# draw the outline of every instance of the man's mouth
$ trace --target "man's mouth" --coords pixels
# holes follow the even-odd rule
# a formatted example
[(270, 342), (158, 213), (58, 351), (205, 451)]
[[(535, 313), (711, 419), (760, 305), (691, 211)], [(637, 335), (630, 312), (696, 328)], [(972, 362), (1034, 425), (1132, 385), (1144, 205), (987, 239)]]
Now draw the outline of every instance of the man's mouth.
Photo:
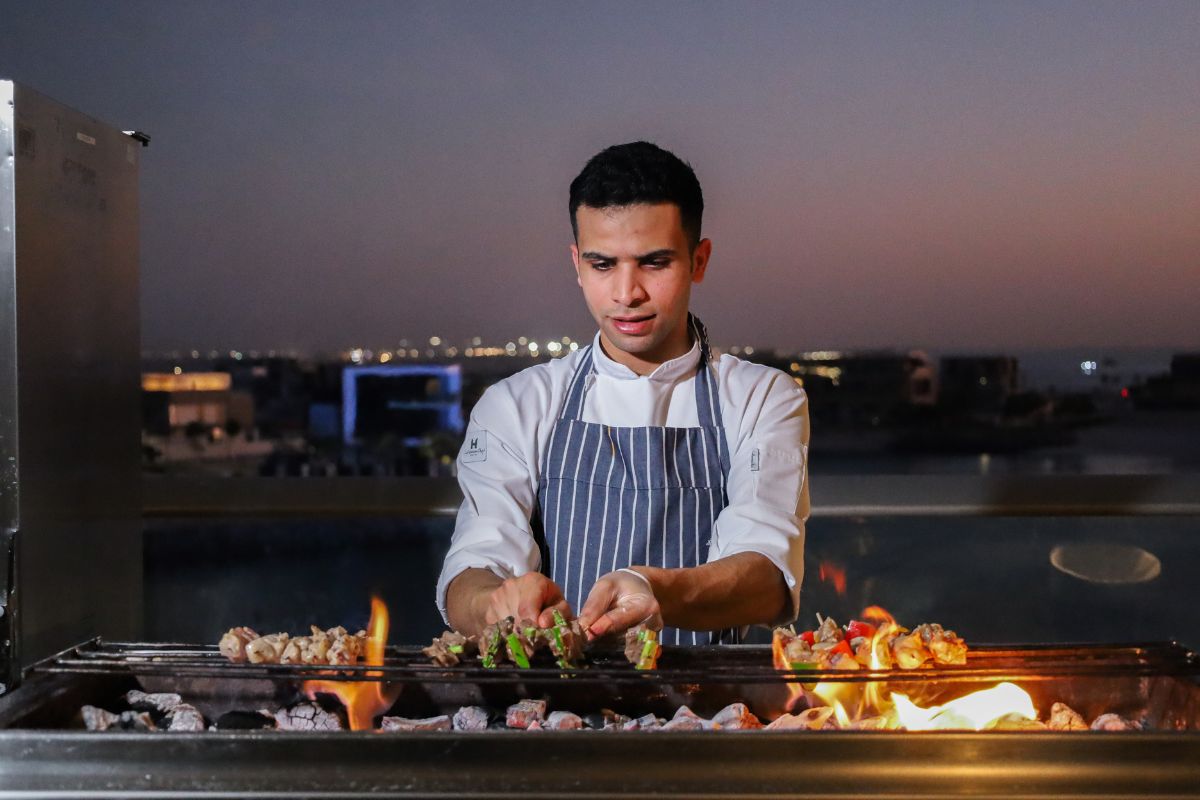
[(610, 318), (617, 331), (623, 334), (630, 335), (641, 335), (649, 332), (656, 315), (652, 314), (638, 315), (614, 316)]

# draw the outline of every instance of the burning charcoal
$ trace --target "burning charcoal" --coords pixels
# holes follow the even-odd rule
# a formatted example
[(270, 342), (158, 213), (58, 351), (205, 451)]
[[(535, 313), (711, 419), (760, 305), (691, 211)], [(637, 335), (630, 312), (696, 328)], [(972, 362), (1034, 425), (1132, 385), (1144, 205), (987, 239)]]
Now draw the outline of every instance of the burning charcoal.
[(541, 731), (545, 730), (542, 721), (534, 719), (529, 724), (525, 729), (527, 731)]
[(568, 711), (554, 711), (548, 717), (544, 727), (549, 730), (578, 730), (583, 728), (583, 720), (577, 715)]
[(104, 709), (85, 704), (80, 711), (86, 729), (90, 731), (105, 731), (119, 724), (120, 716)]
[(167, 730), (175, 732), (203, 732), (207, 727), (203, 716), (196, 707), (183, 703), (179, 703), (166, 715)]
[(661, 728), (666, 721), (653, 714), (647, 714), (635, 720), (640, 730), (652, 730)]
[(1048, 725), (1051, 730), (1067, 731), (1080, 730), (1088, 730), (1089, 726), (1082, 716), (1065, 703), (1055, 702), (1051, 708)]
[(390, 716), (384, 716), (381, 720), (381, 727), (383, 731), (402, 732), (427, 731), (449, 731), (453, 728), (451, 719), (447, 714), (433, 717), (420, 719), (413, 719)]
[(181, 695), (174, 693), (146, 693), (139, 690), (131, 690), (125, 694), (126, 701), (133, 709), (141, 711), (152, 711), (162, 714), (167, 714), (182, 703)]
[[(889, 730), (897, 727), (897, 721), (885, 715), (880, 716), (866, 717), (856, 721), (851, 724), (851, 729), (856, 730)], [(824, 727), (828, 729), (837, 729), (839, 725), (832, 719), (826, 722)]]
[(547, 704), (545, 700), (522, 700), (506, 709), (506, 727), (520, 729), (527, 728), (533, 720), (544, 721), (545, 717)]
[(455, 631), (446, 631), (440, 636), (432, 640), (430, 645), (422, 649), (422, 653), (438, 665), (448, 667), (455, 666), (477, 651), (477, 644), (474, 637), (468, 637)]
[(248, 711), (231, 711), (219, 716), (213, 726), (213, 730), (253, 730), (273, 728), (278, 727), (275, 718), (266, 712)]
[(457, 731), (481, 731), (488, 729), (489, 713), (485, 708), (478, 706), (463, 706), (455, 713), (452, 720), (452, 728)]
[(932, 656), (919, 633), (907, 633), (897, 636), (891, 643), (891, 652), (897, 666), (902, 669), (915, 669), (921, 667)]
[(225, 633), (219, 643), (219, 652), (232, 662), (239, 663), (247, 660), (246, 646), (252, 641), (261, 637), (254, 630), (248, 627), (235, 627)]
[(326, 711), (316, 704), (308, 703), (302, 703), (290, 708), (281, 709), (274, 714), (278, 729), (288, 731), (334, 731), (343, 729), (340, 718), (335, 714)]
[(367, 634), (364, 629), (355, 634), (351, 635), (342, 627), (330, 628), (326, 633), (331, 642), (326, 657), (329, 665), (354, 665), (366, 650)]
[(689, 730), (702, 730), (707, 728), (700, 719), (689, 717), (676, 717), (663, 725), (659, 730), (666, 731)]
[(1114, 713), (1106, 713), (1096, 718), (1090, 726), (1092, 731), (1134, 731), (1141, 730), (1143, 726), (1138, 722), (1124, 718)]
[(758, 729), (763, 727), (762, 723), (753, 715), (743, 703), (733, 703), (723, 709), (713, 717), (712, 722), (714, 728), (725, 730)]
[(142, 731), (154, 731), (158, 729), (152, 718), (148, 712), (129, 711), (125, 711), (120, 714), (119, 721), (119, 725), (123, 730)]
[(672, 722), (684, 720), (688, 720), (697, 722), (704, 728), (711, 728), (713, 723), (709, 720), (701, 717), (693, 711), (688, 706), (684, 705), (678, 708), (672, 719)]
[(1035, 719), (1031, 719), (1015, 713), (1008, 713), (992, 721), (986, 726), (984, 730), (1005, 731), (1022, 731), (1047, 730), (1047, 725)]
[(661, 653), (662, 649), (658, 639), (658, 632), (642, 624), (628, 630), (625, 635), (625, 657), (639, 670), (654, 670), (657, 666), (657, 661)]
[(247, 658), (251, 663), (260, 664), (271, 664), (278, 663), (286, 647), (290, 636), (284, 632), (260, 637), (248, 643), (245, 648)]
[(912, 633), (919, 635), (931, 654), (935, 662), (940, 665), (961, 665), (966, 664), (967, 646), (965, 642), (952, 631), (944, 630), (941, 625), (935, 623), (918, 625)]
[(797, 729), (814, 730), (819, 730), (825, 727), (833, 715), (833, 709), (829, 707), (809, 708), (798, 714), (784, 714), (766, 726), (766, 730), (793, 730)]

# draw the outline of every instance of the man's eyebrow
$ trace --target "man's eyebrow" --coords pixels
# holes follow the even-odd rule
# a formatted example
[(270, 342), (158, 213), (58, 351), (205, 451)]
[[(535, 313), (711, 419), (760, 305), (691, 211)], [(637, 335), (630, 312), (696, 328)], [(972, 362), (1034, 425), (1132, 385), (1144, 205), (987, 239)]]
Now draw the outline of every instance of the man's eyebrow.
[(648, 261), (664, 257), (676, 257), (676, 251), (671, 248), (662, 248), (648, 253), (637, 256), (637, 260), (640, 262)]
[(608, 261), (615, 260), (615, 257), (594, 251), (587, 251), (581, 254), (581, 258), (592, 260), (604, 260)]

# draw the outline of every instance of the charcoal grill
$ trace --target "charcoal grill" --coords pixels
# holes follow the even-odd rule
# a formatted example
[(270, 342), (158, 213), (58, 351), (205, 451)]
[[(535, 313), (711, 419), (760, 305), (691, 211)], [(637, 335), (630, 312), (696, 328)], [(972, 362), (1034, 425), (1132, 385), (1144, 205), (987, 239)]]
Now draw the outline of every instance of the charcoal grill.
[[(1194, 654), (1176, 643), (988, 646), (973, 648), (968, 665), (915, 671), (774, 671), (768, 646), (667, 648), (657, 672), (636, 672), (617, 655), (600, 654), (585, 669), (437, 667), (411, 647), (389, 648), (383, 666), (342, 668), (229, 664), (211, 647), (174, 644), (109, 643), (95, 639), (45, 660), (28, 670), (22, 687), (0, 700), (0, 797), (44, 791), (56, 796), (360, 796), (549, 797), (653, 794), (684, 797), (804, 796), (947, 797), (1200, 797), (1200, 667)], [(985, 732), (673, 732), (285, 733), (270, 730), (197, 733), (87, 733), (72, 729), (81, 704), (113, 705), (128, 688), (177, 691), (211, 717), (226, 710), (277, 706), (298, 699), (303, 680), (381, 680), (404, 687), (390, 713), (413, 717), (452, 712), (461, 705), (478, 704), (499, 708), (524, 697), (545, 697), (552, 707), (586, 713), (606, 707), (631, 715), (668, 714), (684, 702), (704, 715), (738, 699), (762, 716), (776, 716), (788, 699), (788, 681), (878, 681), (933, 702), (1010, 679), (1022, 685), (1040, 710), (1061, 699), (1089, 717), (1109, 711), (1146, 720), (1152, 730), (1127, 733)]]

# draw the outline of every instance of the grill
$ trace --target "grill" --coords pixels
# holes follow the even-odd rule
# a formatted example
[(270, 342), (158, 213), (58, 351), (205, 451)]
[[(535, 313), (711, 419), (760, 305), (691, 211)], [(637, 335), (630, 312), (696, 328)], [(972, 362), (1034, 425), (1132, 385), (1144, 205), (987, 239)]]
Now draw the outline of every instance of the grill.
[[(1176, 643), (986, 646), (972, 649), (968, 665), (916, 671), (777, 672), (767, 646), (666, 648), (658, 672), (636, 672), (616, 654), (601, 654), (579, 670), (444, 668), (429, 664), (416, 647), (389, 647), (384, 665), (341, 668), (229, 664), (210, 646), (92, 640), (32, 666), (21, 687), (0, 700), (0, 796), (45, 790), (57, 796), (188, 796), (210, 792), (224, 796), (457, 796), (544, 797), (654, 794), (672, 796), (943, 796), (947, 797), (1200, 796), (1200, 661)], [(1060, 699), (1090, 718), (1106, 711), (1143, 719), (1151, 730), (1133, 733), (952, 732), (670, 732), (288, 733), (272, 731), (228, 731), (186, 734), (114, 732), (88, 733), (70, 729), (81, 705), (114, 703), (129, 688), (178, 692), (211, 717), (228, 710), (278, 706), (299, 699), (302, 680), (381, 680), (404, 687), (390, 713), (412, 717), (454, 712), (460, 705), (477, 704), (501, 709), (520, 698), (546, 698), (552, 708), (587, 713), (606, 707), (630, 715), (671, 713), (681, 703), (707, 715), (733, 701), (745, 701), (759, 716), (774, 717), (788, 700), (788, 681), (881, 682), (934, 703), (1005, 680), (1016, 681), (1032, 695), (1039, 711)]]

